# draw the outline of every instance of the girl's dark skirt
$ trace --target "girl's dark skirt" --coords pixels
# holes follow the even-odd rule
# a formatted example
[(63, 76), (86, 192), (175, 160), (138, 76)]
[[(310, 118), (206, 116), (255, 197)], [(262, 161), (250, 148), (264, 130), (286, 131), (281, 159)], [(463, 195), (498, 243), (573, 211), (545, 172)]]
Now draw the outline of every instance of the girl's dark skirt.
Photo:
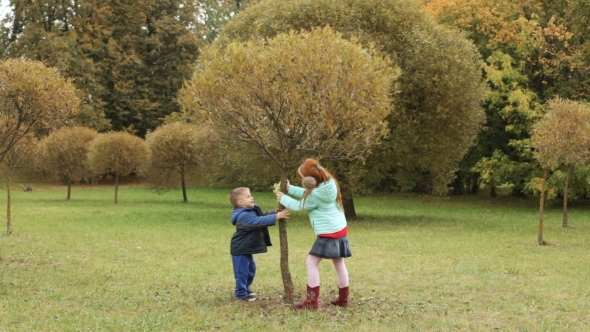
[(351, 248), (347, 236), (342, 237), (337, 239), (321, 237), (318, 236), (316, 240), (313, 245), (309, 254), (323, 258), (329, 259), (340, 258), (345, 258), (352, 256)]

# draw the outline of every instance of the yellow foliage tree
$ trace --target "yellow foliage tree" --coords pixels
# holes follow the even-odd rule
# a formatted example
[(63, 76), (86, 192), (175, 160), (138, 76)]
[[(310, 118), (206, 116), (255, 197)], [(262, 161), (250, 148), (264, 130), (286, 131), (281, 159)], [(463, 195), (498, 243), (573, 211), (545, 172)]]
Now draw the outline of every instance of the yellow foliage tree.
[(41, 62), (22, 59), (8, 59), (0, 63), (0, 162), (2, 162), (5, 156), (20, 139), (39, 130), (52, 130), (72, 122), (73, 117), (78, 113), (79, 101), (76, 95), (76, 91), (70, 80), (64, 79), (56, 69), (45, 67)]
[[(326, 160), (346, 160), (359, 158), (385, 134), (386, 126), (383, 120), (389, 112), (391, 101), (389, 90), (398, 76), (389, 59), (352, 41), (345, 40), (330, 28), (284, 33), (267, 40), (254, 40), (243, 43), (230, 43), (224, 48), (211, 48), (204, 51), (193, 77), (181, 91), (181, 99), (187, 110), (197, 119), (210, 122), (216, 133), (226, 140), (237, 143), (247, 143), (251, 148), (247, 153), (264, 153), (281, 171), (282, 187), (285, 191), (288, 172), (300, 164), (303, 158), (310, 156)], [(279, 228), (281, 251), (281, 269), (287, 301), (293, 299), (293, 286), (288, 266), (287, 220), (279, 220)]]
[(54, 179), (60, 180), (67, 179), (67, 196), (66, 200), (70, 200), (71, 194), (71, 186), (73, 182), (78, 182), (91, 177), (91, 172), (88, 166), (88, 152), (91, 144), (98, 134), (96, 130), (85, 127), (73, 127), (69, 128), (64, 128), (53, 132), (41, 141), (43, 154), (43, 158), (42, 166), (46, 174), (52, 175)]
[[(40, 130), (51, 130), (62, 126), (72, 121), (73, 116), (78, 113), (79, 101), (76, 95), (76, 90), (69, 80), (63, 78), (56, 69), (46, 67), (40, 62), (20, 59), (8, 59), (0, 62), (0, 163), (5, 162), (5, 158), (21, 140)], [(16, 158), (19, 154), (13, 154)], [(10, 233), (10, 221), (8, 227)], [(8, 213), (10, 215), (10, 205)]]
[(567, 202), (569, 181), (573, 167), (587, 162), (590, 156), (590, 104), (557, 98), (548, 102), (549, 109), (546, 114), (535, 126), (531, 139), (535, 157), (544, 169), (544, 176), (540, 183), (540, 212), (539, 216), (540, 222), (538, 240), (539, 244), (544, 244), (543, 235), (543, 214), (545, 195), (545, 184), (549, 171), (560, 164), (566, 167), (567, 174), (564, 186), (563, 209), (563, 227), (567, 227), (568, 223)]
[(96, 174), (105, 175), (113, 175), (115, 179), (115, 188), (114, 203), (118, 204), (119, 177), (135, 173), (139, 175), (144, 174), (149, 161), (150, 152), (145, 141), (138, 137), (125, 132), (110, 132), (108, 133), (100, 134), (93, 140), (88, 153), (88, 163), (91, 170)]
[(214, 161), (217, 156), (218, 147), (216, 140), (211, 135), (211, 130), (206, 126), (201, 126), (180, 122), (176, 122), (162, 125), (155, 130), (147, 135), (146, 142), (151, 152), (150, 163), (150, 169), (148, 177), (150, 183), (158, 188), (173, 186), (170, 177), (179, 176), (184, 202), (188, 202), (186, 187), (187, 177), (199, 174), (199, 170), (203, 170), (213, 164), (219, 164)]

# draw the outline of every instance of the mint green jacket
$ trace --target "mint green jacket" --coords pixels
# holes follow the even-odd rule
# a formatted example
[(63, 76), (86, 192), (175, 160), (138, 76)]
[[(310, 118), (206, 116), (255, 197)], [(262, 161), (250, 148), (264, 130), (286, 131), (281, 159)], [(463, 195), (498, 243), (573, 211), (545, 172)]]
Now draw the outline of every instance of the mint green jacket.
[[(342, 230), (347, 226), (347, 222), (344, 213), (340, 208), (337, 201), (338, 187), (333, 179), (329, 179), (328, 181), (321, 183), (318, 187), (313, 189), (308, 197), (303, 201), (297, 200), (286, 195), (281, 198), (280, 203), (287, 208), (293, 211), (297, 211), (304, 210), (308, 212), (311, 224), (316, 235), (333, 233)], [(288, 195), (301, 199), (305, 191), (304, 188), (292, 185), (289, 185)]]

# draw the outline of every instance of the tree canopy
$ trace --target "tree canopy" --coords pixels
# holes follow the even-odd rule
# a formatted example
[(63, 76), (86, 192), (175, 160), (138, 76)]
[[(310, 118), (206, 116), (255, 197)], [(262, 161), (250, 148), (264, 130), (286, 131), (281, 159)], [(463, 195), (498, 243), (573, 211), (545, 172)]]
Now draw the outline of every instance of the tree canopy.
[(373, 52), (366, 52), (361, 46), (348, 42), (328, 27), (311, 32), (281, 34), (267, 41), (254, 40), (243, 43), (233, 43), (222, 49), (212, 48), (204, 52), (192, 80), (184, 88), (182, 94), (184, 105), (193, 112), (195, 117), (211, 121), (225, 140), (250, 143), (256, 150), (265, 153), (282, 169), (290, 169), (299, 164), (307, 154), (326, 159), (354, 159), (366, 151), (384, 132), (385, 125), (383, 121), (390, 108), (389, 89), (396, 76), (388, 60), (370, 56)]
[(88, 163), (91, 170), (97, 175), (106, 176), (111, 176), (115, 178), (115, 190), (114, 203), (118, 204), (118, 196), (119, 180), (121, 176), (125, 176), (134, 173), (139, 174), (143, 174), (146, 170), (149, 159), (150, 152), (144, 140), (131, 134), (124, 132), (108, 132), (110, 133), (99, 134), (91, 143), (88, 154)]
[(71, 185), (82, 180), (88, 180), (92, 177), (87, 158), (91, 142), (98, 136), (98, 131), (85, 127), (73, 127), (69, 128), (64, 128), (53, 132), (40, 141), (43, 148), (42, 166), (47, 174), (60, 181), (67, 180), (67, 201), (71, 196)]
[(409, 184), (418, 180), (431, 190), (444, 191), (459, 161), (473, 143), (484, 117), (480, 103), (483, 97), (483, 86), (477, 64), (478, 54), (474, 46), (458, 33), (444, 28), (423, 12), (419, 4), (412, 0), (370, 0), (366, 1), (308, 0), (295, 0), (277, 1), (263, 0), (249, 6), (234, 17), (225, 27), (216, 43), (225, 45), (233, 41), (271, 38), (282, 32), (305, 30), (329, 25), (346, 39), (356, 37), (361, 44), (367, 46), (372, 44), (379, 51), (389, 55), (396, 65), (400, 66), (402, 71), (398, 86), (392, 87), (391, 92), (396, 95), (391, 112), (387, 119), (389, 126), (389, 137), (373, 154), (376, 162), (388, 162), (390, 175)]
[(182, 189), (184, 203), (188, 201), (186, 190), (187, 180), (192, 177), (203, 177), (211, 174), (211, 164), (219, 164), (217, 151), (219, 147), (208, 126), (201, 126), (180, 122), (176, 122), (162, 125), (147, 135), (146, 142), (151, 152), (149, 165), (150, 169), (148, 177), (149, 181), (155, 188), (176, 187), (179, 183)]
[(0, 162), (2, 162), (6, 154), (25, 136), (41, 131), (46, 132), (71, 123), (78, 111), (79, 101), (75, 88), (68, 79), (63, 78), (56, 69), (44, 66), (41, 62), (22, 59), (8, 59), (0, 63)]

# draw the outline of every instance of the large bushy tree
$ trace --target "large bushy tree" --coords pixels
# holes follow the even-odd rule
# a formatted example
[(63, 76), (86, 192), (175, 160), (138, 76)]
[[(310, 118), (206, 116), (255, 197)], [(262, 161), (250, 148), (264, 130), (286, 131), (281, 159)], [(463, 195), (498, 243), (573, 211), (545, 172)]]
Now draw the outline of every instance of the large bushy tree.
[[(8, 181), (10, 179), (10, 173), (16, 170), (26, 157), (25, 151), (29, 151), (21, 144), (24, 139), (31, 139), (32, 135), (38, 132), (46, 132), (70, 123), (73, 116), (78, 112), (79, 100), (74, 87), (69, 80), (63, 78), (56, 69), (47, 67), (40, 62), (21, 59), (8, 59), (0, 63), (0, 164), (4, 163)], [(8, 235), (12, 232), (11, 223), (10, 181), (8, 182), (7, 231)]]
[(108, 132), (110, 133), (99, 134), (91, 143), (88, 154), (88, 164), (91, 170), (97, 175), (114, 177), (115, 181), (115, 188), (114, 203), (118, 205), (118, 200), (119, 180), (121, 176), (126, 176), (132, 174), (140, 175), (144, 173), (148, 164), (150, 152), (145, 141), (138, 137), (125, 132)]
[(380, 51), (391, 56), (402, 69), (399, 85), (392, 88), (392, 93), (397, 95), (387, 120), (390, 132), (386, 141), (375, 150), (368, 162), (391, 165), (386, 169), (387, 181), (400, 183), (406, 187), (420, 187), (427, 191), (445, 192), (459, 161), (473, 143), (484, 117), (480, 102), (483, 97), (483, 86), (477, 64), (478, 53), (474, 46), (458, 33), (442, 27), (423, 11), (419, 4), (412, 0), (314, 0), (291, 0), (279, 1), (263, 0), (249, 6), (238, 14), (225, 27), (218, 40), (219, 44), (258, 38), (269, 38), (283, 32), (329, 25), (342, 34), (344, 39), (356, 36), (363, 45), (373, 44)]
[(72, 119), (77, 113), (80, 102), (77, 96), (75, 88), (68, 79), (63, 78), (57, 70), (46, 66), (41, 62), (22, 59), (8, 59), (0, 63), (0, 162), (2, 162), (6, 154), (24, 137), (32, 133), (49, 131), (71, 123)]
[[(390, 90), (396, 76), (391, 60), (371, 48), (367, 49), (356, 43), (348, 41), (329, 27), (304, 31), (279, 34), (270, 39), (231, 43), (219, 48), (212, 47), (204, 52), (192, 79), (183, 89), (181, 94), (184, 105), (197, 121), (209, 121), (217, 134), (227, 141), (248, 144), (250, 149), (244, 149), (242, 153), (262, 153), (282, 172), (282, 187), (284, 192), (288, 174), (308, 156), (326, 160), (346, 160), (359, 158), (385, 134), (386, 125), (383, 121), (389, 112), (391, 103)], [(281, 269), (287, 301), (293, 298), (293, 286), (288, 265), (287, 220), (279, 220), (279, 227), (281, 250)]]
[(211, 169), (215, 169), (219, 165), (218, 154), (219, 147), (208, 126), (201, 126), (179, 122), (162, 125), (152, 132), (148, 133), (146, 141), (151, 153), (148, 181), (157, 188), (175, 187), (180, 184), (184, 202), (188, 201), (186, 190), (187, 181), (189, 177), (206, 177), (211, 175)]
[(85, 127), (72, 127), (58, 130), (51, 133), (41, 141), (43, 154), (42, 161), (42, 166), (45, 171), (44, 173), (50, 175), (54, 179), (62, 181), (67, 180), (67, 193), (66, 200), (70, 200), (71, 194), (71, 185), (82, 180), (89, 180), (91, 177), (91, 172), (88, 166), (88, 154), (91, 142), (97, 137), (98, 133), (96, 130)]

